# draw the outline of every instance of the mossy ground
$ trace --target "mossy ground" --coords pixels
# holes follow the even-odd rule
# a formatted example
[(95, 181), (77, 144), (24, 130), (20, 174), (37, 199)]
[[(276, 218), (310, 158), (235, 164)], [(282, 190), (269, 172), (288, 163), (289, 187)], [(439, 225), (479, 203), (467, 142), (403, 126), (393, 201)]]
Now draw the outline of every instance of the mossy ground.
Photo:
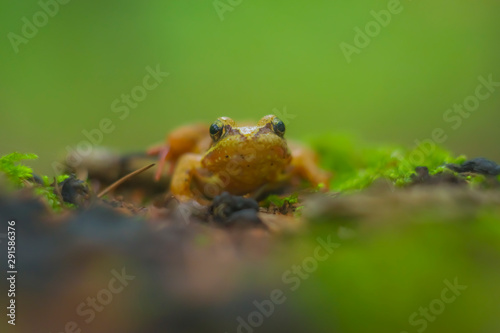
[(389, 145), (382, 146), (374, 144), (363, 143), (349, 136), (327, 135), (309, 140), (312, 146), (320, 155), (323, 166), (334, 173), (334, 177), (330, 185), (332, 189), (340, 191), (350, 191), (364, 189), (380, 178), (386, 179), (399, 187), (410, 183), (416, 167), (423, 166), (427, 167), (432, 175), (446, 170), (445, 165), (449, 163), (462, 164), (466, 159), (465, 155), (456, 156), (450, 152), (438, 146), (428, 146), (422, 145), (409, 149), (401, 146)]

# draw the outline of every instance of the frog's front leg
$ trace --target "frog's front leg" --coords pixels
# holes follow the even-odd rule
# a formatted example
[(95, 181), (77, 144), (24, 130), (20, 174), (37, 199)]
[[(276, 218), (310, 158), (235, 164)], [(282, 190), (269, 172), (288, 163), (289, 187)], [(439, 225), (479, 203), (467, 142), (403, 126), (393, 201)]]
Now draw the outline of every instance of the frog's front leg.
[(202, 156), (198, 154), (190, 153), (183, 155), (179, 160), (175, 168), (172, 178), (170, 188), (171, 193), (180, 201), (183, 202), (188, 201), (194, 199), (194, 195), (191, 189), (195, 174), (197, 169), (201, 167), (201, 160)]
[(324, 185), (323, 189), (328, 190), (331, 177), (331, 173), (321, 169), (318, 165), (318, 156), (315, 152), (308, 148), (296, 145), (297, 146), (292, 146), (292, 159), (291, 163), (292, 171), (291, 170), (292, 175), (297, 175), (301, 178), (306, 180), (314, 186), (318, 186), (320, 184)]

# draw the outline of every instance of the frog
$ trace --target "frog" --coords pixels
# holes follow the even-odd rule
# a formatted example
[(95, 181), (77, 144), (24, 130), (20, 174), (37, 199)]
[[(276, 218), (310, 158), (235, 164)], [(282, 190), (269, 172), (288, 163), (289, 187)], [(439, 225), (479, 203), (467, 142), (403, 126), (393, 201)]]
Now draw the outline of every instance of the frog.
[(158, 156), (159, 162), (156, 178), (160, 177), (166, 163), (170, 164), (170, 192), (180, 203), (191, 200), (206, 203), (225, 191), (233, 195), (257, 198), (265, 194), (274, 193), (288, 186), (297, 187), (303, 179), (313, 187), (328, 191), (331, 174), (319, 167), (317, 154), (312, 150), (300, 144), (289, 141), (285, 138), (286, 127), (284, 122), (275, 115), (266, 115), (254, 125), (239, 125), (230, 117), (219, 117), (208, 127), (202, 124), (185, 125), (169, 134), (164, 145), (155, 146), (148, 150), (148, 154)]

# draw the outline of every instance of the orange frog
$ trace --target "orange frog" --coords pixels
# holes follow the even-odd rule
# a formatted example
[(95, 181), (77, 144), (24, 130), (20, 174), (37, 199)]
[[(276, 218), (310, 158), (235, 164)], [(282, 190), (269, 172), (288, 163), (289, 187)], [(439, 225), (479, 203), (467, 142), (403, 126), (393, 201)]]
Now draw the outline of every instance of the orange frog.
[(302, 179), (314, 185), (324, 184), (324, 189), (328, 189), (330, 174), (318, 167), (316, 154), (311, 150), (296, 144), (290, 144), (290, 149), (285, 138), (285, 123), (273, 115), (266, 115), (254, 126), (239, 126), (229, 117), (219, 117), (208, 129), (203, 125), (191, 125), (182, 127), (169, 134), (165, 145), (151, 148), (147, 153), (159, 156), (160, 161), (156, 177), (159, 178), (165, 163), (170, 162), (173, 173), (170, 186), (171, 193), (180, 201), (187, 201), (193, 199), (200, 201), (211, 199), (225, 191), (235, 195), (245, 195), (255, 197), (281, 189), (288, 185), (296, 183)]

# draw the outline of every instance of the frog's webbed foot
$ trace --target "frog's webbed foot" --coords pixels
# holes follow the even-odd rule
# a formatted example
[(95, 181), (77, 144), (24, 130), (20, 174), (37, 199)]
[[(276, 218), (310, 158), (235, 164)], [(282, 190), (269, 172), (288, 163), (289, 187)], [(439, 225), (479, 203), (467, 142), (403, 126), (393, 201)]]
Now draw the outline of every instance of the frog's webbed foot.
[[(153, 156), (158, 156), (158, 165), (157, 170), (155, 175), (155, 179), (157, 182), (160, 178), (165, 166), (170, 150), (170, 146), (168, 145), (163, 145), (161, 146), (157, 146), (150, 148), (147, 152), (148, 155)], [(169, 173), (172, 173), (173, 164), (172, 163), (171, 168)]]

